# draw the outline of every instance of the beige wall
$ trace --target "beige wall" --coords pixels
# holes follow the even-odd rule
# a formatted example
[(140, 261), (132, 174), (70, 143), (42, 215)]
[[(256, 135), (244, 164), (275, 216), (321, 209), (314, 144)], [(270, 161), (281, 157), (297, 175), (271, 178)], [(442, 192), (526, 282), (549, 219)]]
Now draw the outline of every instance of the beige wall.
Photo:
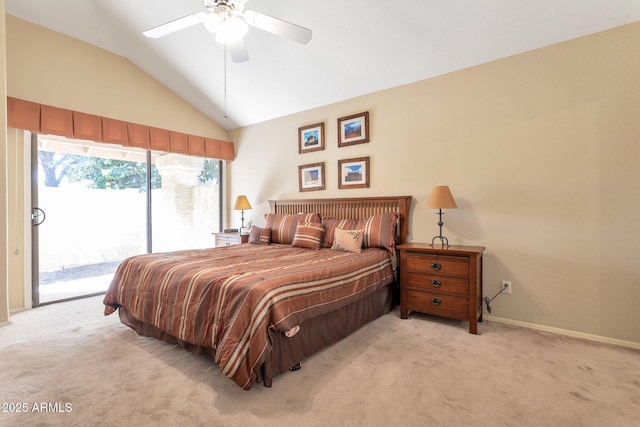
[(25, 263), (30, 261), (31, 257), (30, 252), (31, 244), (25, 245), (25, 222), (28, 218), (25, 214), (25, 197), (24, 136), (25, 132), (14, 129), (7, 129), (7, 177), (9, 198), (8, 202), (7, 223), (9, 231), (7, 235), (7, 251), (9, 294), (9, 305), (10, 309), (30, 307), (31, 303), (25, 299), (31, 299), (31, 293), (25, 294)]
[[(513, 281), (513, 295), (502, 295), (492, 303), (494, 319), (600, 338), (613, 342), (635, 343), (640, 349), (639, 309), (640, 294), (640, 224), (637, 213), (640, 209), (640, 146), (637, 141), (640, 134), (640, 23), (638, 23), (442, 76), (232, 131), (237, 155), (231, 169), (229, 198), (245, 193), (255, 208), (244, 215), (260, 226), (270, 198), (388, 195), (414, 195), (409, 240), (429, 242), (438, 233), (436, 212), (424, 206), (432, 185), (450, 185), (459, 209), (446, 211), (444, 231), (452, 243), (485, 246), (485, 296), (497, 293), (501, 279)], [(337, 160), (371, 155), (371, 188), (360, 190), (337, 190)], [(336, 118), (368, 110), (371, 118), (371, 143), (337, 148)], [(323, 121), (326, 126), (326, 150), (298, 155), (297, 151), (297, 127)], [(298, 165), (326, 161), (326, 191), (298, 193), (297, 172)], [(231, 210), (232, 225), (237, 225), (239, 215)]]
[[(5, 324), (8, 320), (9, 311), (8, 296), (7, 240), (8, 229), (7, 224), (7, 163), (6, 159), (7, 153), (6, 103), (0, 103), (0, 116), (5, 118), (0, 121), (0, 224), (4, 224), (0, 231), (0, 325)], [(0, 0), (0, 93), (1, 98), (6, 99), (6, 86), (5, 82), (6, 70), (5, 49), (6, 45), (5, 38), (5, 21), (4, 16), (5, 4), (5, 0)]]
[[(111, 118), (229, 141), (229, 134), (223, 129), (127, 60), (101, 49), (2, 13), (2, 23), (6, 19), (6, 32), (2, 29), (3, 41), (6, 34), (6, 56), (2, 42), (1, 65), (6, 64), (6, 87), (3, 83), (3, 99), (8, 96)], [(21, 211), (23, 200), (21, 177), (25, 176), (24, 168), (19, 159), (22, 154), (16, 139), (6, 139), (6, 120), (3, 120), (0, 132), (0, 172), (3, 176), (1, 189), (0, 214), (3, 224), (8, 224), (8, 230), (3, 228), (0, 240), (0, 273), (2, 277), (0, 291), (0, 323), (8, 316), (4, 307), (8, 304), (11, 310), (30, 306), (24, 291), (25, 265), (29, 263), (19, 239), (23, 236), (25, 222), (28, 226), (28, 213)], [(6, 116), (4, 102), (1, 113)], [(3, 179), (8, 172), (8, 180)]]
[(128, 60), (83, 42), (6, 14), (7, 28), (7, 95), (13, 97), (111, 118), (192, 134), (224, 140), (229, 140), (227, 132)]

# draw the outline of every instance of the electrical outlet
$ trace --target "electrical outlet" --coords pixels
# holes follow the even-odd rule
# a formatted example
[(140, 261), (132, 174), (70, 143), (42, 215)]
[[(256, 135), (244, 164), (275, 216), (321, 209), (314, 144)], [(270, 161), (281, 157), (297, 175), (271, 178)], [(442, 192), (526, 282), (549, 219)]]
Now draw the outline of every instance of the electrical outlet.
[(512, 292), (512, 286), (511, 281), (506, 280), (502, 280), (501, 283), (501, 287), (502, 291), (501, 292), (505, 294), (511, 294)]

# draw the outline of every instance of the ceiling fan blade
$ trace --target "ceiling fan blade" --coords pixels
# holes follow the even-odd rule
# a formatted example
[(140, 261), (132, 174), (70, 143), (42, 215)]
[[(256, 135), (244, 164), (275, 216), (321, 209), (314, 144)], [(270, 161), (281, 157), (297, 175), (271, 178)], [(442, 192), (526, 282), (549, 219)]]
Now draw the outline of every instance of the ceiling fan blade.
[(312, 37), (312, 30), (251, 10), (247, 10), (242, 14), (247, 24), (303, 44), (308, 43)]
[(147, 37), (154, 38), (158, 38), (203, 22), (203, 17), (207, 15), (207, 12), (198, 12), (176, 19), (142, 32)]
[(233, 62), (238, 63), (246, 62), (249, 58), (243, 38), (238, 38), (234, 40), (227, 43), (226, 46), (228, 50)]

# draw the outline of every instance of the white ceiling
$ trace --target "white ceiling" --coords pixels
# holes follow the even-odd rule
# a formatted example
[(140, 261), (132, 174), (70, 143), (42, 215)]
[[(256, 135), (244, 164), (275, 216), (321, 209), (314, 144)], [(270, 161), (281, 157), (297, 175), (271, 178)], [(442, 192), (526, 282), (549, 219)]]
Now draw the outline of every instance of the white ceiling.
[(313, 39), (305, 46), (251, 27), (245, 39), (250, 60), (237, 64), (227, 59), (227, 95), (225, 120), (224, 49), (201, 24), (158, 39), (143, 37), (142, 31), (190, 13), (205, 10), (200, 0), (6, 0), (6, 13), (98, 46), (128, 59), (226, 129), (232, 129), (388, 88), (420, 80), (640, 20), (640, 0), (634, 0), (311, 0), (249, 0), (245, 8), (279, 18), (313, 30)]

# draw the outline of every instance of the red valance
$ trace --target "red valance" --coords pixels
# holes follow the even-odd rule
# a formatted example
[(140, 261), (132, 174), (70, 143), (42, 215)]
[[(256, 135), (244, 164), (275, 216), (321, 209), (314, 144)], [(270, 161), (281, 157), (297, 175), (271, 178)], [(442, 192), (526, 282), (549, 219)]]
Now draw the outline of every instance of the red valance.
[(33, 132), (40, 132), (40, 104), (8, 97), (7, 100), (7, 121), (8, 127), (26, 130)]
[(73, 112), (73, 128), (74, 138), (80, 139), (97, 141), (102, 139), (102, 118), (98, 116), (77, 112)]
[(181, 133), (113, 119), (36, 103), (15, 98), (7, 97), (7, 123), (8, 127), (26, 130), (36, 133), (57, 135), (72, 138), (82, 139), (177, 153), (228, 160), (234, 160), (234, 148), (232, 142)]

